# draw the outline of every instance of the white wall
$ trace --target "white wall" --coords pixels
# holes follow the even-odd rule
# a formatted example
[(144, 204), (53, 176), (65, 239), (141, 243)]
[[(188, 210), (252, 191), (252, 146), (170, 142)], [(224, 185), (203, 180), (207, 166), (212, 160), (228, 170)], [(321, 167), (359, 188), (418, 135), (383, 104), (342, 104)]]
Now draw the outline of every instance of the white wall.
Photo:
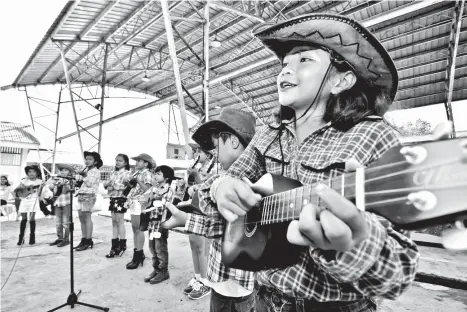
[[(13, 186), (16, 187), (19, 183), (26, 175), (24, 172), (24, 168), (26, 167), (27, 163), (27, 157), (29, 152), (29, 148), (22, 148), (21, 161), (21, 162), (20, 166), (13, 166), (1, 165), (0, 173), (8, 175), (8, 179)], [(1, 161), (0, 159), (0, 165)]]

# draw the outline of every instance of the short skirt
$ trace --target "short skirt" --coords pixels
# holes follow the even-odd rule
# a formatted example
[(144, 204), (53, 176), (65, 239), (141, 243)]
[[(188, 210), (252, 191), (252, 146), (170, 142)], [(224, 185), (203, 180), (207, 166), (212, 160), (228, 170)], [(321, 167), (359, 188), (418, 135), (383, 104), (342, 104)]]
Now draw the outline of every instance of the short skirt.
[(20, 204), (19, 208), (18, 213), (25, 213), (36, 212), (40, 211), (39, 200), (39, 198), (35, 196), (33, 196), (29, 198), (22, 198)]
[(128, 209), (127, 208), (126, 201), (127, 203), (127, 198), (123, 197), (114, 197), (116, 198), (111, 197), (110, 200), (109, 207), (109, 211), (117, 213), (126, 213)]
[(95, 194), (78, 194), (77, 201), (77, 210), (81, 210), (83, 212), (92, 212), (95, 205), (97, 199)]

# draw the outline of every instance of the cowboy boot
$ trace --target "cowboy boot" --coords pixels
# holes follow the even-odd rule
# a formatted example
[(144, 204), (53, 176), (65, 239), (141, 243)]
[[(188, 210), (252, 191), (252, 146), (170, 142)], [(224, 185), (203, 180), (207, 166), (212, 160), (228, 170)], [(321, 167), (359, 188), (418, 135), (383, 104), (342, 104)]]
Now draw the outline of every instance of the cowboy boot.
[(17, 245), (19, 246), (23, 244), (24, 242), (24, 235), (26, 227), (27, 221), (28, 220), (21, 220), (20, 225), (20, 232), (19, 239)]
[(136, 252), (136, 248), (134, 248), (134, 251), (132, 259), (129, 263), (126, 264), (127, 270), (129, 266), (133, 266), (135, 262)]
[(121, 257), (126, 249), (127, 249), (126, 244), (127, 240), (125, 239), (120, 239), (119, 242), (119, 246), (118, 253), (116, 253), (116, 255)]
[(35, 232), (36, 226), (36, 222), (35, 220), (33, 221), (28, 222), (30, 223), (30, 238), (29, 243), (30, 245), (34, 245), (35, 243)]
[(145, 257), (143, 250), (135, 250), (134, 259), (128, 266), (127, 264), (127, 269), (134, 269), (138, 268), (141, 263), (142, 268)]
[(84, 244), (86, 239), (87, 238), (82, 238), (80, 242), (77, 246), (73, 247), (73, 249), (81, 248)]
[(119, 246), (119, 239), (117, 238), (111, 240), (111, 249), (109, 253), (104, 257), (108, 258), (112, 258), (117, 254)]

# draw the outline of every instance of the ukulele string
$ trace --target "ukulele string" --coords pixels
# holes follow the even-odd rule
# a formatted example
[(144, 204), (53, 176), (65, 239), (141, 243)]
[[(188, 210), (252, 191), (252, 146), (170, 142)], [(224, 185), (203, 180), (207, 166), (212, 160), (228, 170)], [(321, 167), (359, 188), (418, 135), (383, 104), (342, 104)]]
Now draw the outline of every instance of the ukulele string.
[[(457, 184), (428, 187), (416, 187), (396, 189), (384, 191), (374, 192), (370, 192), (365, 195), (378, 195), (391, 194), (397, 192), (413, 191), (424, 190), (438, 190), (465, 187), (467, 186), (467, 183), (459, 183)], [(408, 200), (407, 196), (400, 197), (389, 199), (371, 202), (367, 202), (364, 207), (369, 207), (374, 206), (391, 203), (394, 203)], [(271, 216), (275, 218), (265, 220), (265, 224), (271, 224), (278, 223), (275, 221), (289, 221), (294, 219), (298, 219), (298, 215), (292, 218), (288, 217), (287, 218), (279, 217), (280, 215), (284, 215), (285, 213), (283, 210), (281, 214), (273, 213)], [(254, 222), (245, 222), (237, 224), (231, 224), (231, 226), (241, 226), (245, 225), (262, 223), (262, 221), (256, 221)]]

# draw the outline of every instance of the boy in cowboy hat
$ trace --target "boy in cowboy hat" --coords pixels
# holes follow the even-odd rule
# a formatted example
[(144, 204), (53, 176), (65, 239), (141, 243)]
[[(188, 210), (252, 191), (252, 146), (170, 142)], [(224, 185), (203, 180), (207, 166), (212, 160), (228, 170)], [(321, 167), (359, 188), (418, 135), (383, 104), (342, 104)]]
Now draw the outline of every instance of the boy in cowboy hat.
[(75, 169), (70, 165), (64, 164), (60, 164), (56, 167), (60, 170), (58, 177), (49, 179), (48, 186), (53, 191), (55, 199), (56, 198), (54, 203), (55, 207), (57, 237), (57, 239), (48, 245), (52, 246), (63, 247), (69, 245), (69, 221), (71, 205), (70, 184), (70, 180), (61, 177), (73, 178), (75, 174)]
[(30, 233), (30, 237), (29, 244), (35, 244), (35, 229), (36, 227), (35, 214), (39, 209), (39, 201), (40, 187), (42, 184), (42, 180), (40, 168), (36, 165), (30, 165), (25, 167), (26, 178), (22, 179), (19, 186), (14, 191), (21, 199), (21, 200), (18, 212), (21, 214), (22, 218), (20, 225), (20, 233), (17, 245), (22, 245), (24, 242), (24, 235), (29, 213)]
[[(165, 223), (164, 227), (184, 226), (187, 232), (212, 238), (210, 248), (207, 272), (207, 277), (212, 290), (210, 307), (212, 312), (248, 312), (254, 309), (254, 277), (252, 272), (229, 268), (221, 262), (221, 237), (224, 230), (223, 219), (217, 214), (204, 210), (206, 215), (187, 214), (172, 206), (168, 206), (172, 213), (172, 217)], [(222, 110), (218, 118), (204, 124), (194, 133), (193, 138), (203, 149), (216, 150), (217, 158), (224, 170), (228, 170), (243, 152), (254, 136), (256, 123), (254, 116), (247, 112), (227, 108)], [(188, 298), (196, 298), (202, 294), (202, 287), (197, 283)], [(209, 184), (202, 187), (209, 189)]]
[(149, 204), (146, 209), (156, 208), (149, 212), (149, 220), (148, 230), (149, 246), (152, 256), (153, 272), (143, 280), (152, 284), (157, 284), (170, 278), (168, 270), (168, 260), (169, 260), (167, 239), (168, 241), (168, 230), (161, 227), (162, 216), (166, 207), (166, 203), (171, 203), (173, 199), (173, 191), (171, 187), (171, 184), (174, 178), (174, 171), (171, 167), (164, 165), (155, 168), (154, 172), (153, 187), (150, 189)]
[[(366, 29), (355, 21), (346, 17), (326, 14), (307, 14), (273, 26), (262, 26), (254, 35), (276, 54), (283, 66), (277, 80), (280, 108), (278, 121), (257, 134), (245, 151), (223, 176), (217, 177), (210, 190), (199, 189), (200, 201), (216, 208), (227, 221), (232, 222), (239, 216), (244, 216), (261, 198), (255, 186), (241, 178), (255, 182), (267, 172), (299, 180), (305, 186), (342, 174), (344, 168), (355, 168), (357, 162), (364, 166), (376, 160), (389, 149), (400, 144), (392, 130), (381, 118), (394, 99), (398, 82), (397, 71), (391, 58), (379, 41)], [(290, 222), (286, 238), (290, 243), (303, 246), (298, 262), (283, 268), (258, 271), (255, 275), (257, 292), (257, 309), (261, 311), (283, 310), (294, 311), (334, 311), (347, 312), (375, 310), (374, 297), (379, 296), (394, 299), (404, 292), (414, 280), (419, 256), (416, 244), (393, 229), (387, 222), (383, 223), (372, 213), (362, 212), (350, 201), (324, 184), (317, 184), (316, 191), (321, 203), (325, 204), (327, 209), (323, 210), (312, 204), (304, 204), (297, 220)]]
[(145, 203), (143, 194), (153, 186), (153, 176), (150, 171), (153, 167), (155, 163), (154, 159), (149, 154), (143, 153), (130, 159), (136, 160), (135, 172), (132, 179), (129, 183), (135, 187), (129, 192), (127, 204), (130, 210), (134, 242), (134, 252), (132, 260), (126, 266), (127, 269), (136, 269), (141, 264), (142, 267), (145, 257), (143, 250), (144, 242), (145, 241), (144, 232), (140, 230), (140, 222), (142, 207), (144, 208)]
[(92, 212), (97, 199), (97, 195), (101, 178), (99, 169), (103, 164), (100, 154), (96, 152), (88, 152), (84, 152), (85, 162), (85, 167), (83, 171), (78, 172), (81, 177), (82, 184), (77, 192), (78, 201), (77, 206), (81, 227), (83, 237), (80, 243), (75, 247), (76, 251), (83, 251), (89, 248), (93, 249), (92, 235), (93, 231)]

